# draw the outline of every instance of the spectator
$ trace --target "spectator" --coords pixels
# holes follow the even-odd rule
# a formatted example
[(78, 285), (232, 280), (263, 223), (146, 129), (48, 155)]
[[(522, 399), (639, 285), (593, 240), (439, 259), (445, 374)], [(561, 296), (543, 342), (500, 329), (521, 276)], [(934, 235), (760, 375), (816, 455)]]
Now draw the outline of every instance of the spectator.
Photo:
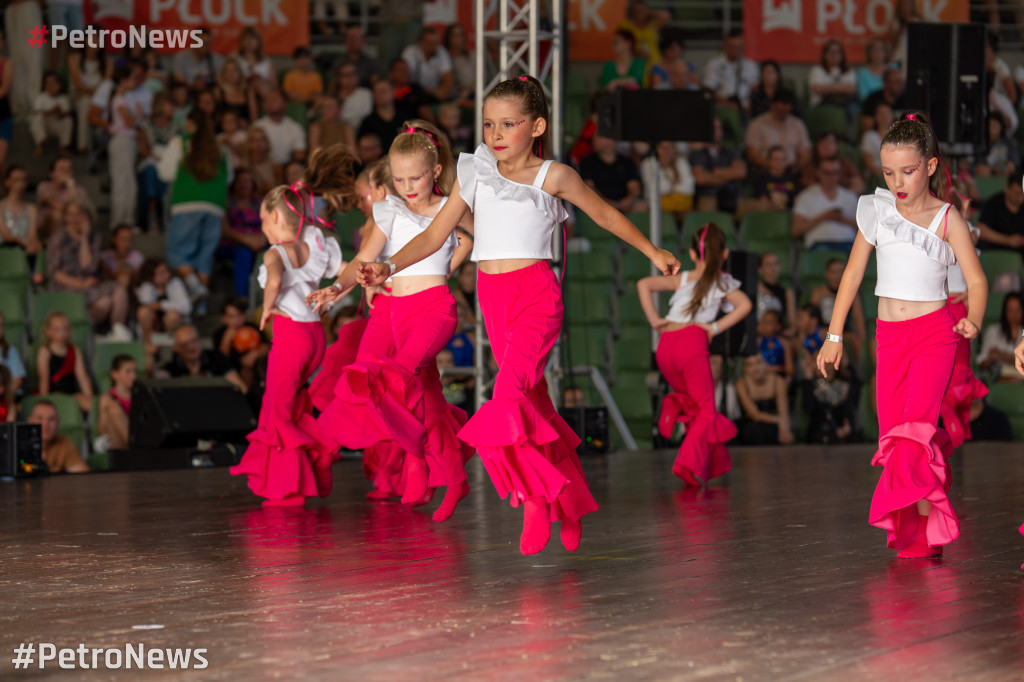
[(129, 309), (129, 299), (127, 291), (119, 282), (111, 280), (103, 281), (99, 280), (102, 264), (100, 234), (92, 227), (92, 217), (82, 205), (73, 201), (64, 206), (63, 227), (54, 233), (47, 244), (47, 276), (54, 291), (67, 291), (81, 294), (85, 300), (90, 316), (95, 324), (102, 327), (109, 324), (111, 331), (110, 340), (129, 341), (133, 337), (126, 325)]
[(819, 159), (817, 166), (817, 183), (806, 188), (798, 194), (794, 203), (791, 233), (794, 238), (803, 238), (804, 248), (818, 250), (834, 250), (849, 253), (857, 233), (856, 219), (857, 195), (839, 185), (841, 166), (837, 157)]
[(792, 114), (795, 98), (789, 91), (779, 89), (773, 98), (769, 112), (753, 119), (748, 126), (745, 139), (745, 146), (748, 159), (754, 168), (764, 170), (768, 165), (767, 153), (769, 148), (777, 145), (782, 147), (785, 153), (787, 169), (794, 172), (809, 161), (811, 156), (811, 143), (807, 128), (803, 121)]
[(693, 207), (693, 199), (696, 188), (692, 170), (687, 160), (678, 155), (677, 147), (674, 142), (664, 141), (658, 143), (655, 148), (655, 155), (644, 159), (641, 165), (641, 174), (644, 187), (651, 187), (657, 178), (660, 193), (662, 210), (679, 216)]
[(267, 93), (264, 105), (265, 115), (255, 122), (254, 126), (263, 130), (266, 134), (270, 144), (270, 159), (275, 163), (282, 166), (290, 160), (297, 160), (304, 161), (306, 157), (306, 133), (298, 123), (290, 118), (285, 116), (286, 102), (280, 91), (272, 90)]
[(195, 102), (194, 109), (204, 113), (214, 121), (218, 120), (220, 113), (220, 106), (214, 89), (210, 88), (206, 88), (195, 91)]
[(141, 125), (137, 137), (141, 159), (139, 167), (138, 178), (143, 215), (143, 222), (153, 234), (157, 233), (163, 228), (164, 210), (164, 203), (168, 187), (159, 177), (157, 166), (166, 147), (174, 137), (181, 134), (182, 128), (175, 120), (175, 106), (167, 92), (161, 92), (154, 98), (153, 115)]
[(700, 86), (699, 82), (696, 78), (696, 72), (692, 70), (686, 62), (680, 60), (670, 64), (667, 68), (667, 81), (658, 84), (654, 89), (683, 90), (699, 90)]
[(4, 178), (5, 196), (0, 202), (0, 244), (7, 246), (15, 246), (25, 250), (29, 257), (30, 270), (34, 270), (35, 259), (42, 247), (38, 233), (38, 224), (39, 214), (36, 205), (24, 199), (28, 184), (27, 170), (19, 165), (12, 165), (7, 167)]
[[(346, 53), (345, 62), (353, 65), (357, 73), (357, 85), (365, 87), (369, 85), (378, 72), (377, 62), (365, 51), (365, 33), (360, 25), (354, 24), (346, 29), (345, 40)], [(349, 124), (356, 126), (359, 122)]]
[(1021, 377), (1015, 369), (1013, 351), (1024, 330), (1024, 305), (1021, 294), (1017, 292), (1010, 292), (1005, 296), (998, 325), (991, 325), (984, 331), (980, 350), (977, 357), (979, 368), (985, 372), (997, 383), (1012, 382), (1021, 382)]
[(19, 394), (24, 387), (26, 372), (18, 347), (21, 343), (21, 339), (15, 339), (13, 343), (6, 338), (5, 329), (5, 318), (0, 312), (0, 364), (10, 372), (12, 379), (12, 396)]
[(646, 63), (643, 57), (637, 56), (635, 38), (632, 32), (624, 29), (620, 29), (615, 32), (612, 41), (612, 47), (613, 59), (604, 63), (599, 83), (602, 90), (613, 91), (620, 88), (629, 89), (637, 89), (642, 87), (645, 79)]
[(1014, 104), (1017, 100), (1017, 89), (1009, 66), (999, 55), (999, 38), (998, 31), (988, 31), (985, 54), (986, 68), (991, 86), (990, 93), (991, 110), (999, 112), (1011, 133), (1015, 131), (1017, 119), (1016, 108)]
[(373, 95), (370, 90), (360, 84), (357, 65), (350, 62), (345, 62), (340, 65), (335, 83), (336, 95), (341, 105), (341, 119), (355, 130), (359, 128), (363, 120), (373, 111), (374, 105)]
[(476, 56), (469, 50), (466, 31), (461, 24), (455, 23), (447, 26), (444, 38), (444, 46), (451, 58), (454, 93), (453, 99), (460, 101), (469, 101), (474, 99), (476, 83)]
[[(825, 274), (825, 283), (814, 287), (810, 292), (809, 303), (819, 307), (823, 324), (827, 326), (831, 323), (832, 315), (845, 266), (844, 262), (838, 259), (831, 259), (826, 263)], [(866, 327), (865, 316), (862, 303), (859, 295), (854, 297), (850, 313), (846, 320), (846, 327), (843, 336), (853, 358), (859, 358), (862, 344), (866, 338)]]
[[(11, 90), (13, 78), (13, 59), (0, 57), (0, 171), (6, 167), (6, 158), (10, 143), (13, 138), (13, 117), (11, 101)], [(0, 28), (0, 55), (6, 46), (4, 31)]]
[(782, 336), (783, 328), (781, 313), (775, 310), (766, 310), (757, 324), (758, 341), (758, 349), (764, 360), (769, 371), (783, 378), (788, 383), (795, 375), (795, 368), (793, 354), (793, 349), (788, 340)]
[(419, 85), (435, 101), (448, 101), (455, 94), (454, 89), (453, 64), (448, 52), (440, 43), (440, 37), (436, 29), (430, 27), (422, 28), (418, 41), (404, 49), (401, 56), (409, 68), (411, 82)]
[[(174, 80), (188, 85), (191, 89), (198, 90), (209, 88), (215, 84), (217, 75), (222, 66), (224, 58), (220, 55), (212, 52), (212, 35), (209, 27), (200, 27), (202, 37), (198, 47), (190, 47), (175, 54), (172, 68)], [(246, 48), (244, 39), (241, 47)]]
[(797, 175), (786, 168), (786, 153), (781, 146), (776, 145), (769, 148), (767, 155), (768, 163), (767, 169), (761, 174), (755, 182), (754, 189), (755, 198), (762, 200), (763, 210), (772, 211), (783, 211), (791, 209), (797, 190), (799, 179)]
[(140, 269), (138, 286), (136, 292), (139, 305), (137, 315), (144, 343), (151, 344), (152, 332), (171, 332), (183, 323), (189, 323), (192, 310), (192, 303), (187, 288), (181, 279), (173, 275), (165, 260), (158, 258), (150, 258), (145, 261)]
[(108, 392), (100, 396), (98, 408), (99, 414), (97, 427), (97, 451), (104, 452), (114, 449), (123, 449), (129, 447), (130, 437), (130, 425), (129, 421), (132, 393), (138, 370), (136, 361), (129, 355), (118, 355), (113, 358), (109, 372), (111, 387)]
[(11, 422), (17, 421), (17, 409), (15, 403), (15, 393), (11, 371), (4, 365), (0, 363), (0, 423)]
[(365, 169), (383, 157), (384, 153), (382, 142), (378, 134), (373, 132), (365, 132), (360, 135), (357, 141), (356, 150), (361, 163)]
[(696, 184), (697, 209), (702, 211), (719, 210), (731, 213), (736, 211), (740, 189), (740, 184), (747, 176), (747, 165), (740, 154), (734, 148), (722, 146), (723, 130), (721, 120), (716, 116), (713, 121), (714, 141), (690, 153), (689, 162), (693, 171)]
[(214, 346), (221, 355), (226, 358), (247, 386), (253, 386), (256, 382), (256, 366), (266, 359), (270, 350), (270, 345), (265, 336), (256, 325), (246, 319), (246, 304), (244, 299), (230, 298), (224, 302), (221, 311), (221, 325), (213, 333)]
[(133, 225), (121, 224), (114, 227), (111, 232), (110, 243), (111, 247), (100, 254), (104, 271), (104, 279), (112, 279), (118, 281), (126, 290), (130, 290), (145, 259), (141, 252), (133, 248)]
[(436, 101), (424, 88), (412, 79), (412, 72), (407, 62), (400, 58), (392, 61), (389, 69), (388, 76), (394, 90), (395, 99), (399, 106), (403, 107), (420, 118), (430, 121), (434, 121), (433, 112), (431, 107)]
[(337, 24), (339, 31), (344, 22), (348, 20), (349, 16), (348, 4), (346, 0), (313, 0), (312, 7), (312, 17), (317, 18), (316, 27), (317, 31), (324, 35), (333, 35), (336, 27), (328, 22), (328, 5), (331, 9), (331, 16)]
[(75, 181), (71, 158), (66, 155), (58, 155), (49, 165), (48, 179), (40, 182), (36, 189), (36, 196), (39, 212), (39, 240), (45, 244), (58, 226), (67, 204), (73, 200), (88, 211), (90, 215), (95, 215), (95, 210), (85, 190)]
[(270, 151), (270, 143), (267, 135), (262, 128), (251, 126), (247, 132), (246, 152), (244, 165), (251, 171), (256, 188), (256, 194), (262, 196), (281, 183), (283, 179), (281, 166), (273, 162), (269, 155)]
[(580, 174), (587, 185), (618, 210), (625, 213), (633, 211), (647, 211), (647, 205), (643, 198), (640, 176), (635, 163), (631, 158), (617, 153), (614, 140), (601, 135), (594, 135), (594, 152), (581, 161)]
[(185, 377), (222, 377), (242, 391), (246, 392), (247, 388), (238, 373), (221, 353), (215, 350), (203, 350), (198, 331), (192, 324), (183, 324), (174, 331), (174, 356), (170, 363), (163, 368), (162, 372), (172, 378)]
[(49, 473), (86, 473), (90, 471), (88, 464), (83, 460), (76, 445), (67, 437), (57, 432), (60, 426), (59, 416), (56, 406), (48, 400), (40, 400), (35, 403), (27, 419), (27, 423), (39, 425), (41, 429), (42, 451), (42, 460)]
[(320, 98), (319, 105), (319, 120), (310, 125), (308, 139), (308, 149), (315, 149), (319, 147), (342, 143), (353, 149), (355, 145), (355, 133), (352, 127), (341, 119), (341, 111), (338, 99), (332, 96), (325, 96)]
[(261, 198), (258, 193), (253, 174), (247, 168), (239, 168), (230, 187), (227, 208), (227, 220), (224, 226), (221, 245), (217, 253), (218, 258), (229, 257), (233, 264), (235, 297), (247, 297), (249, 293), (250, 276), (255, 262), (255, 254), (267, 247), (267, 241), (262, 232), (260, 213)]
[(743, 445), (789, 445), (794, 441), (789, 414), (786, 381), (774, 372), (770, 371), (764, 357), (758, 352), (743, 358), (743, 374), (735, 383), (736, 393), (744, 412), (744, 416), (739, 425), (739, 439)]
[(812, 379), (817, 373), (815, 367), (815, 357), (823, 344), (827, 330), (822, 327), (821, 311), (819, 307), (813, 304), (806, 304), (801, 306), (797, 313), (796, 321), (797, 343), (796, 350), (799, 357), (798, 361), (803, 379)]
[(255, 88), (258, 95), (262, 94), (263, 90), (276, 83), (276, 76), (271, 60), (265, 55), (262, 36), (255, 28), (249, 26), (244, 29), (239, 38), (239, 45), (237, 59), (241, 69), (250, 86)]
[(1024, 214), (1021, 209), (1024, 204), (1024, 189), (1022, 183), (1024, 172), (1019, 170), (1008, 177), (1004, 190), (988, 199), (982, 208), (978, 221), (978, 226), (981, 233), (981, 240), (978, 245), (980, 249), (1004, 248), (1017, 250), (1024, 256)]
[(389, 149), (401, 126), (402, 122), (414, 116), (411, 112), (407, 111), (404, 106), (399, 106), (395, 98), (395, 91), (390, 81), (386, 79), (377, 79), (373, 84), (372, 92), (374, 103), (374, 110), (361, 122), (357, 136), (361, 140), (366, 133), (375, 133), (379, 139), (382, 149)]
[[(772, 102), (777, 92), (783, 90), (781, 68), (776, 60), (766, 60), (760, 64), (760, 82), (752, 88), (750, 102), (750, 117), (755, 118), (770, 111)], [(797, 107), (794, 103), (794, 112)]]
[(462, 152), (473, 153), (473, 142), (470, 128), (461, 124), (461, 111), (455, 103), (442, 104), (438, 109), (438, 126), (448, 139), (449, 146), (455, 159)]
[(93, 393), (91, 381), (85, 365), (84, 350), (77, 347), (71, 341), (72, 326), (67, 315), (59, 311), (51, 311), (45, 319), (42, 329), (42, 343), (37, 353), (36, 364), (38, 375), (38, 395), (57, 393), (69, 395), (75, 398), (82, 412), (87, 413), (91, 410)]
[(834, 132), (828, 131), (819, 134), (814, 141), (810, 161), (803, 166), (801, 182), (805, 188), (817, 181), (817, 160), (824, 158), (838, 158), (840, 165), (840, 174), (839, 185), (859, 195), (864, 192), (865, 182), (856, 163), (842, 154), (837, 136)]
[(757, 64), (743, 56), (743, 39), (741, 30), (737, 29), (729, 33), (723, 40), (723, 53), (711, 58), (706, 64), (702, 81), (704, 86), (713, 92), (718, 103), (745, 111), (749, 111), (751, 93), (754, 86), (758, 83), (759, 69)]
[(628, 17), (620, 23), (618, 29), (629, 31), (633, 37), (636, 48), (635, 52), (650, 63), (655, 63), (662, 59), (662, 54), (660, 50), (660, 33), (667, 25), (671, 19), (670, 13), (665, 10), (652, 12), (645, 0), (635, 0), (630, 5), (628, 11)]
[(114, 77), (115, 89), (110, 105), (110, 137), (108, 145), (108, 155), (111, 174), (111, 220), (113, 224), (127, 223), (134, 224), (136, 218), (137, 198), (136, 160), (138, 152), (137, 139), (137, 129), (143, 115), (142, 104), (130, 96), (129, 91), (134, 88), (130, 69), (117, 68)]
[(1017, 142), (1008, 135), (1003, 117), (994, 112), (990, 112), (987, 118), (988, 152), (986, 156), (976, 162), (974, 176), (1006, 175), (1010, 177), (1020, 166), (1020, 157)]
[(296, 161), (292, 161), (284, 166), (283, 173), (284, 180), (283, 183), (290, 186), (300, 181), (305, 171), (305, 164)]
[(40, 3), (35, 0), (10, 0), (5, 10), (4, 31), (6, 35), (17, 36), (8, 46), (13, 72), (18, 75), (10, 81), (10, 104), (14, 115), (23, 119), (30, 115), (35, 100), (41, 88), (44, 65), (44, 50), (33, 48), (26, 39), (33, 27), (44, 25), (40, 8)]
[(724, 415), (734, 422), (740, 419), (742, 412), (733, 381), (724, 381), (724, 356), (715, 354), (708, 356), (713, 380), (715, 384), (715, 405)]
[(896, 65), (904, 71), (908, 68), (908, 24), (922, 22), (923, 18), (919, 11), (918, 3), (913, 0), (896, 0), (895, 5), (895, 15), (889, 31), (889, 38), (893, 48), (893, 59)]
[(804, 409), (808, 417), (807, 443), (826, 444), (838, 442), (849, 442), (853, 435), (852, 423), (854, 412), (854, 406), (858, 404), (857, 393), (854, 376), (851, 370), (848, 357), (843, 355), (838, 373), (832, 364), (826, 364), (826, 377), (815, 372), (812, 378), (805, 381), (803, 387)]
[(830, 39), (823, 44), (820, 64), (813, 65), (810, 70), (808, 80), (810, 106), (831, 105), (847, 108), (857, 101), (857, 73), (848, 67), (844, 49), (840, 40)]
[(324, 89), (321, 74), (312, 68), (312, 60), (309, 48), (300, 46), (294, 50), (293, 56), (294, 64), (293, 68), (286, 72), (282, 84), (282, 90), (290, 102), (311, 105), (315, 103), (318, 96), (322, 94)]
[(755, 311), (758, 321), (769, 311), (774, 311), (785, 318), (785, 322), (790, 326), (791, 330), (788, 335), (792, 337), (796, 335), (796, 300), (795, 293), (792, 288), (784, 287), (780, 282), (781, 269), (779, 255), (773, 252), (767, 252), (759, 255), (758, 260), (758, 273), (759, 277)]
[(879, 103), (885, 102), (892, 108), (894, 116), (898, 116), (904, 108), (905, 78), (902, 70), (891, 68), (885, 71), (883, 82), (883, 87), (866, 98), (863, 102), (861, 110), (861, 131), (870, 129), (874, 124), (875, 109)]
[(164, 67), (159, 54), (153, 47), (147, 47), (143, 49), (140, 60), (146, 67), (146, 74), (144, 85), (154, 96), (166, 90), (170, 80), (169, 75)]
[[(650, 84), (653, 89), (668, 89), (670, 85), (672, 89), (692, 89), (700, 87), (699, 79), (695, 65), (684, 59), (684, 49), (682, 36), (673, 31), (664, 31), (661, 36), (658, 45), (660, 53), (660, 61), (653, 63), (650, 68)], [(678, 70), (680, 74), (685, 73), (685, 80), (678, 85), (670, 84), (670, 72), (681, 64), (686, 68)]]
[(475, 330), (476, 320), (476, 300), (477, 266), (473, 261), (467, 261), (461, 266), (456, 274), (457, 285), (453, 292), (457, 305), (457, 313), (459, 322), (458, 329), (464, 331), (471, 332)]
[(52, 138), (57, 139), (60, 145), (61, 153), (69, 153), (73, 129), (73, 122), (71, 104), (66, 94), (62, 93), (62, 81), (56, 72), (48, 71), (44, 76), (44, 89), (36, 97), (30, 122), (30, 130), (35, 146), (35, 156), (43, 155), (43, 146), (46, 140)]
[(892, 66), (892, 47), (886, 39), (878, 35), (868, 40), (865, 50), (866, 64), (857, 70), (857, 97), (859, 101), (863, 102), (872, 94), (882, 89), (884, 73)]
[(223, 113), (232, 112), (236, 115), (241, 127), (245, 127), (250, 122), (258, 118), (258, 108), (255, 95), (255, 88), (250, 88), (238, 59), (234, 57), (225, 58), (223, 65), (218, 74), (217, 87), (221, 101), (221, 109)]
[(189, 116), (184, 135), (174, 138), (163, 155), (158, 170), (162, 180), (173, 183), (170, 201), (171, 221), (167, 232), (166, 247), (168, 263), (183, 279), (193, 298), (204, 298), (208, 293), (207, 286), (212, 265), (213, 256), (221, 237), (221, 224), (225, 216), (229, 175), (226, 155), (217, 142), (211, 121), (205, 113), (195, 109)]
[(874, 124), (872, 128), (864, 132), (861, 137), (860, 149), (862, 164), (868, 175), (872, 177), (874, 182), (884, 184), (883, 172), (881, 166), (880, 155), (881, 141), (886, 132), (895, 119), (892, 108), (884, 101), (875, 106)]
[(217, 140), (224, 150), (228, 159), (229, 168), (236, 169), (244, 164), (245, 153), (248, 136), (246, 129), (235, 112), (228, 110), (221, 115), (219, 130), (216, 135)]

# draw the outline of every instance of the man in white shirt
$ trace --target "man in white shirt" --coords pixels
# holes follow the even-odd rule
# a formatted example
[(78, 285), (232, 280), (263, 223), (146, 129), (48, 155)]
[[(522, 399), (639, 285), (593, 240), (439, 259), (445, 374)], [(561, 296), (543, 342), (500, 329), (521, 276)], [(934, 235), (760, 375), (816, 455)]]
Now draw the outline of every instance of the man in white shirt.
[(274, 163), (282, 166), (293, 160), (298, 161), (304, 161), (306, 156), (306, 134), (302, 127), (295, 121), (285, 116), (286, 105), (283, 94), (277, 90), (272, 90), (266, 94), (264, 107), (266, 115), (259, 119), (254, 124), (265, 132), (270, 142), (270, 158)]
[(212, 52), (212, 42), (213, 38), (209, 28), (202, 26), (202, 46), (195, 48), (191, 48), (178, 52), (174, 57), (172, 63), (172, 76), (176, 81), (186, 83), (190, 88), (201, 89), (214, 85), (223, 63), (223, 57)]
[(840, 160), (836, 157), (818, 159), (817, 166), (818, 182), (801, 191), (795, 198), (791, 228), (793, 238), (803, 237), (805, 248), (813, 250), (833, 250), (849, 253), (857, 234), (856, 215), (858, 196), (839, 184), (841, 169)]
[(435, 28), (423, 28), (416, 44), (408, 46), (402, 53), (402, 59), (408, 64), (413, 82), (418, 84), (430, 95), (439, 101), (447, 101), (452, 94), (454, 81), (452, 71), (452, 61), (447, 51), (440, 43), (440, 37)]
[(723, 53), (711, 58), (705, 66), (702, 84), (715, 93), (716, 103), (748, 111), (752, 88), (759, 83), (760, 70), (756, 62), (746, 58), (743, 54), (742, 32), (736, 29), (724, 38), (723, 45)]
[(61, 93), (62, 83), (56, 72), (48, 71), (44, 77), (44, 89), (36, 97), (32, 114), (30, 118), (30, 131), (36, 146), (35, 153), (39, 157), (43, 151), (43, 145), (47, 138), (58, 138), (62, 153), (67, 153), (70, 148), (73, 126), (70, 102), (66, 94)]

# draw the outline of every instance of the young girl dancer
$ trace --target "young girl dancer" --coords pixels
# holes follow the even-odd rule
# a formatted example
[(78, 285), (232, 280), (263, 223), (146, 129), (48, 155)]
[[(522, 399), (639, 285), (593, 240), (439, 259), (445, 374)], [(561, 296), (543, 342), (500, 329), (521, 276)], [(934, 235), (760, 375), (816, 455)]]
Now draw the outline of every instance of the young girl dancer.
[[(650, 277), (640, 280), (637, 285), (641, 305), (652, 327), (661, 333), (655, 358), (673, 391), (664, 399), (658, 427), (664, 437), (671, 438), (677, 421), (686, 422), (686, 433), (673, 467), (673, 473), (689, 485), (700, 485), (731, 470), (731, 458), (724, 444), (737, 435), (737, 427), (726, 417), (716, 412), (715, 389), (709, 361), (709, 342), (716, 335), (740, 322), (753, 310), (753, 303), (740, 289), (741, 283), (721, 269), (728, 255), (723, 231), (712, 222), (693, 233), (689, 255), (696, 265), (694, 271), (682, 272), (670, 278)], [(653, 293), (658, 291), (673, 291), (668, 315), (662, 319), (654, 303)], [(719, 310), (724, 308), (730, 311), (716, 322)]]
[(251, 491), (265, 499), (264, 506), (301, 506), (307, 497), (328, 495), (331, 487), (332, 452), (328, 449), (313, 417), (309, 395), (304, 389), (305, 383), (320, 364), (325, 348), (325, 337), (319, 315), (305, 305), (305, 297), (318, 286), (321, 279), (337, 271), (341, 263), (341, 252), (335, 240), (325, 238), (317, 227), (307, 224), (312, 197), (306, 189), (295, 186), (277, 186), (265, 197), (261, 209), (264, 234), (272, 245), (266, 254), (257, 279), (265, 292), (260, 330), (274, 316), (274, 335), (268, 362), (266, 385), (257, 429), (248, 436), (250, 444), (240, 463), (230, 469), (233, 475), (247, 475)]
[[(949, 435), (936, 427), (941, 404), (951, 378), (959, 337), (975, 338), (983, 318), (987, 296), (987, 283), (963, 218), (943, 200), (948, 194), (946, 178), (940, 179), (937, 137), (922, 113), (909, 112), (891, 125), (882, 142), (880, 161), (888, 188), (860, 198), (857, 214), (858, 232), (839, 290), (827, 337), (818, 354), (817, 366), (824, 376), (827, 363), (838, 369), (843, 352), (842, 329), (861, 282), (872, 247), (877, 250), (878, 278), (875, 293), (879, 297), (877, 329), (877, 400), (880, 432), (879, 449), (871, 464), (884, 467), (871, 504), (869, 523), (887, 530), (887, 544), (903, 558), (940, 556), (943, 546), (957, 539), (960, 525), (947, 496), (952, 478), (947, 460), (952, 451)], [(947, 272), (952, 263), (959, 262), (967, 283), (968, 316), (957, 319), (948, 303)]]
[(543, 160), (542, 149), (547, 149), (548, 106), (541, 86), (534, 78), (524, 76), (497, 84), (484, 101), (484, 142), (473, 155), (462, 154), (458, 166), (458, 179), (450, 199), (423, 233), (383, 263), (361, 263), (359, 278), (365, 286), (376, 285), (418, 263), (442, 246), (465, 217), (472, 213), (477, 226), (473, 259), (479, 263), (478, 294), (491, 347), (499, 367), (492, 397), (459, 432), (459, 437), (478, 451), (502, 499), (510, 495), (512, 506), (525, 505), (521, 550), (525, 555), (540, 552), (549, 541), (551, 523), (561, 519), (561, 540), (569, 551), (578, 549), (582, 531), (581, 517), (598, 509), (589, 490), (575, 450), (580, 440), (553, 408), (543, 376), (547, 358), (560, 333), (563, 307), (559, 283), (547, 261), (553, 257), (551, 242), (556, 225), (568, 218), (560, 200), (573, 202), (600, 225), (645, 253), (660, 270), (672, 275), (680, 265), (670, 253), (656, 248), (623, 216), (598, 197), (569, 166)]
[[(436, 522), (449, 518), (460, 500), (469, 492), (464, 467), (465, 455), (455, 433), (465, 421), (465, 413), (454, 413), (445, 402), (435, 363), (436, 354), (448, 343), (456, 326), (455, 300), (447, 286), (448, 275), (470, 254), (471, 239), (458, 240), (453, 233), (431, 256), (414, 269), (395, 278), (389, 303), (395, 351), (389, 356), (372, 357), (345, 368), (335, 390), (335, 398), (321, 414), (320, 422), (335, 445), (353, 448), (364, 447), (391, 439), (405, 452), (403, 503), (411, 504), (429, 500), (428, 487), (446, 486), (445, 500), (433, 516)], [(372, 205), (376, 228), (367, 235), (353, 264), (342, 272), (334, 286), (309, 297), (320, 306), (356, 284), (357, 262), (395, 253), (424, 230), (445, 203), (455, 178), (455, 165), (445, 139), (433, 125), (419, 120), (405, 124), (389, 150), (388, 161), (396, 194)], [(461, 221), (468, 236), (472, 229), (471, 218)]]

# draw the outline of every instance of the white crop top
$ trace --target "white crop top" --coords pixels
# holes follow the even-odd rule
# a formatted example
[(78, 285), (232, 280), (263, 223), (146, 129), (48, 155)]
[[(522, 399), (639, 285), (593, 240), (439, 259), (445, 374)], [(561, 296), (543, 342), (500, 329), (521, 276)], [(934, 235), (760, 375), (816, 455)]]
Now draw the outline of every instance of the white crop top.
[(740, 288), (741, 282), (727, 273), (720, 273), (718, 283), (709, 288), (697, 313), (691, 317), (686, 313), (692, 299), (694, 286), (698, 280), (687, 281), (687, 272), (680, 273), (682, 283), (672, 296), (669, 302), (669, 311), (666, 317), (669, 321), (684, 324), (693, 322), (700, 323), (712, 323), (718, 316), (719, 311), (730, 312), (733, 308), (732, 304), (724, 300), (728, 294)]
[(949, 267), (956, 262), (952, 248), (943, 237), (949, 203), (938, 211), (927, 229), (909, 221), (897, 211), (893, 194), (887, 190), (878, 188), (874, 195), (861, 196), (856, 214), (858, 227), (864, 238), (876, 248), (878, 276), (875, 292), (877, 296), (909, 301), (935, 301), (948, 299), (947, 279)]
[[(423, 232), (432, 222), (433, 218), (413, 213), (401, 198), (393, 195), (388, 195), (384, 201), (373, 203), (373, 214), (375, 223), (389, 239), (382, 255), (387, 259), (392, 257), (414, 238)], [(395, 274), (396, 278), (408, 276), (427, 275), (441, 275), (446, 277), (450, 274), (451, 262), (454, 251), (458, 244), (457, 234), (454, 230), (440, 250)], [(442, 207), (447, 200), (446, 196), (442, 200)]]
[(568, 219), (568, 213), (560, 200), (541, 189), (552, 161), (544, 161), (532, 185), (515, 182), (502, 176), (497, 168), (497, 161), (489, 147), (482, 143), (472, 155), (464, 153), (460, 155), (457, 167), (460, 195), (474, 214), (474, 238), (473, 261), (508, 259), (553, 259), (552, 239), (556, 225)]
[[(321, 279), (336, 275), (342, 263), (342, 254), (337, 240), (326, 236), (316, 226), (306, 225), (300, 237), (309, 247), (309, 256), (304, 264), (297, 269), (292, 265), (285, 249), (280, 245), (272, 245), (272, 249), (277, 250), (283, 261), (285, 269), (275, 306), (295, 321), (304, 322), (320, 322), (320, 314), (305, 303), (306, 296), (319, 287)], [(258, 282), (265, 290), (267, 279), (267, 270), (265, 265), (261, 265), (258, 275)]]

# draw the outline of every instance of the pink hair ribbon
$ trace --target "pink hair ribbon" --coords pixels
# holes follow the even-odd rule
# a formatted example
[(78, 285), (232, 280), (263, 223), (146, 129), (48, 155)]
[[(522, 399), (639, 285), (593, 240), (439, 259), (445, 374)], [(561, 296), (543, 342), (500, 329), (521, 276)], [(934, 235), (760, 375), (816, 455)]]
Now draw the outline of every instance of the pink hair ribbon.
[(526, 82), (530, 81), (528, 80), (530, 79), (526, 76), (519, 76), (519, 80)]
[(702, 228), (701, 234), (699, 242), (699, 257), (702, 262), (705, 260), (705, 240), (708, 230), (710, 223), (706, 223)]
[[(302, 210), (297, 209), (287, 198), (285, 195), (281, 195), (287, 206), (304, 221), (332, 230), (336, 229), (333, 221), (328, 222), (317, 214), (315, 208), (315, 199), (312, 190), (301, 180), (292, 184), (290, 188), (299, 198)], [(303, 190), (309, 193), (308, 200)]]
[(911, 113), (906, 115), (906, 119), (909, 120), (914, 121), (918, 121), (916, 114)]

